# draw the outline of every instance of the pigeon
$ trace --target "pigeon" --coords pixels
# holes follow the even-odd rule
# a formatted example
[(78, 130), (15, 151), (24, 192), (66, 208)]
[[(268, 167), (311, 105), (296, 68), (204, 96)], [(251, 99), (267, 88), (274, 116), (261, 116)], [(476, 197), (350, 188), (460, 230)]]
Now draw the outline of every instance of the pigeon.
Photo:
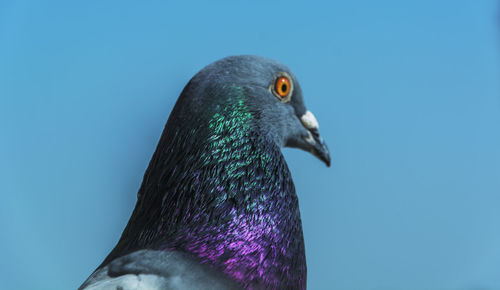
[(220, 59), (202, 69), (186, 85), (173, 108), (139, 189), (135, 208), (116, 246), (79, 289), (306, 289), (307, 270), (304, 241), (298, 199), (290, 171), (281, 151), (283, 147), (299, 148), (310, 152), (330, 167), (330, 153), (320, 134), (317, 118), (305, 107), (301, 88), (295, 75), (288, 67), (275, 60), (259, 56), (239, 55)]

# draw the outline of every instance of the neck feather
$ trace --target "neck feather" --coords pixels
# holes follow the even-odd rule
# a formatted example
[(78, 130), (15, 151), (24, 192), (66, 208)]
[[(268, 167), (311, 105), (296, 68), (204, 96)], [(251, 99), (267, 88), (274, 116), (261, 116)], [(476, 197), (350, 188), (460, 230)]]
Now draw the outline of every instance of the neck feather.
[(253, 116), (247, 111), (243, 100), (232, 100), (232, 106), (225, 106), (225, 110), (213, 113), (207, 126), (193, 129), (185, 129), (180, 126), (167, 127), (146, 173), (139, 194), (137, 205), (119, 243), (113, 252), (124, 252), (139, 248), (150, 248), (181, 251), (186, 252), (219, 269), (248, 288), (277, 288), (300, 289), (305, 287), (306, 272), (303, 236), (297, 198), (289, 170), (278, 146), (268, 138), (255, 132), (252, 122)]

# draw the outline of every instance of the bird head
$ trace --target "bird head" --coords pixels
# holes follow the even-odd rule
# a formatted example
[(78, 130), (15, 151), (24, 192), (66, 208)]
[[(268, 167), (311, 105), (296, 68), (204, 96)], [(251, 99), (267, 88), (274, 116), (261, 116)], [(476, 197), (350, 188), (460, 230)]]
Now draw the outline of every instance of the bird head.
[[(205, 110), (218, 110), (229, 102), (243, 101), (247, 111), (252, 117), (252, 126), (258, 129), (259, 134), (271, 139), (280, 147), (288, 147), (299, 148), (309, 152), (330, 166), (330, 154), (326, 144), (319, 133), (319, 124), (313, 113), (306, 108), (300, 84), (292, 71), (286, 66), (272, 59), (256, 56), (243, 55), (227, 57), (210, 64), (193, 77), (184, 90), (176, 106), (189, 110), (188, 114), (204, 115)], [(235, 87), (245, 99), (233, 98), (227, 98), (234, 94)]]

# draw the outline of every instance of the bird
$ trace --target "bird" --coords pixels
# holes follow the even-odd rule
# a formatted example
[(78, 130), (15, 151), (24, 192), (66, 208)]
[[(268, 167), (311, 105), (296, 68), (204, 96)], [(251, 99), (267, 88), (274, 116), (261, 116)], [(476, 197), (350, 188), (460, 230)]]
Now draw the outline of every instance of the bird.
[(290, 171), (281, 150), (284, 147), (298, 148), (311, 153), (329, 166), (331, 162), (329, 150), (319, 132), (319, 124), (313, 113), (306, 109), (301, 87), (295, 75), (287, 66), (273, 59), (252, 55), (237, 55), (223, 58), (209, 64), (192, 77), (182, 91), (168, 119), (139, 189), (135, 208), (116, 246), (79, 289), (306, 289), (307, 271), (304, 239), (297, 195)]

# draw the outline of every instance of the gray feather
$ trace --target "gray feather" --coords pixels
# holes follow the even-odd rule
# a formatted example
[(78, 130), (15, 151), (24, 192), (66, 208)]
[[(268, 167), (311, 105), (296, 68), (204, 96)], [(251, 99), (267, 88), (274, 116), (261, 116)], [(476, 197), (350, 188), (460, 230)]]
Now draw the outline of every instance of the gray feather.
[(202, 264), (185, 254), (178, 252), (157, 251), (151, 250), (140, 250), (116, 259), (104, 267), (99, 269), (90, 276), (79, 289), (81, 290), (114, 289), (128, 290), (129, 289), (196, 289), (219, 290), (241, 289), (236, 283), (230, 280), (218, 272), (214, 271), (210, 266)]

